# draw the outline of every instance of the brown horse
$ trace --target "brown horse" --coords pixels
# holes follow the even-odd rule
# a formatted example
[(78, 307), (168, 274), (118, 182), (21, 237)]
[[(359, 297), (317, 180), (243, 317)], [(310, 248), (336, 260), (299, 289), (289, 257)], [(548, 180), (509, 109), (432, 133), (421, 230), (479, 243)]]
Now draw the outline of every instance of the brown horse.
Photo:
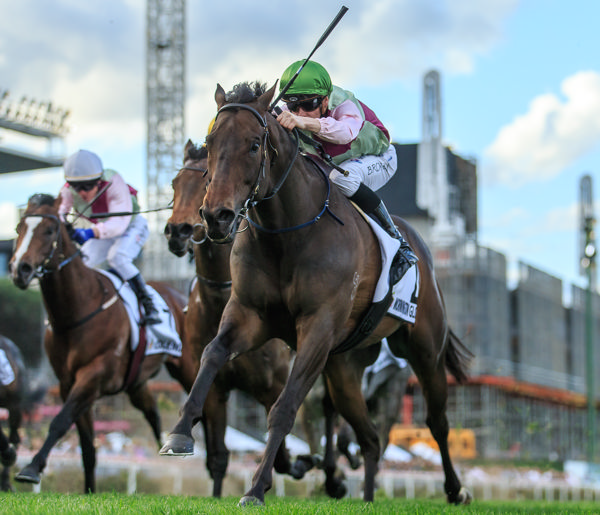
[[(421, 384), (427, 403), (426, 421), (440, 449), (445, 475), (445, 490), (449, 503), (468, 503), (472, 496), (461, 484), (455, 472), (448, 452), (447, 387), (446, 367), (460, 381), (465, 381), (468, 352), (448, 327), (443, 301), (434, 273), (431, 254), (418, 234), (404, 220), (395, 219), (401, 231), (419, 257), (418, 267), (420, 276), (419, 307), (414, 325), (386, 316), (372, 329), (362, 319), (369, 308), (381, 270), (379, 245), (370, 226), (338, 189), (330, 185), (327, 173), (298, 154), (298, 138), (282, 128), (268, 110), (276, 86), (256, 97), (249, 88), (237, 87), (228, 97), (219, 85), (215, 97), (219, 110), (211, 134), (207, 137), (209, 184), (201, 211), (209, 238), (223, 243), (232, 240), (243, 217), (250, 223), (248, 229), (237, 234), (231, 254), (232, 292), (223, 314), (218, 333), (205, 350), (199, 372), (179, 419), (160, 454), (190, 451), (193, 441), (190, 430), (200, 419), (210, 385), (227, 360), (259, 347), (272, 338), (281, 338), (297, 351), (287, 384), (269, 414), (269, 435), (265, 453), (241, 504), (263, 504), (265, 491), (271, 487), (274, 456), (285, 436), (291, 431), (299, 406), (320, 373), (324, 373), (334, 407), (353, 426), (365, 463), (364, 499), (372, 502), (380, 450), (376, 429), (370, 420), (361, 389), (362, 368), (354, 365), (362, 354), (365, 364), (372, 348), (377, 356), (377, 343), (386, 336), (393, 355), (406, 358)], [(357, 326), (360, 330), (357, 345), (348, 351), (346, 343)]]
[[(197, 147), (189, 140), (185, 146), (183, 166), (172, 182), (174, 193), (173, 210), (164, 231), (170, 251), (181, 257), (192, 251), (197, 272), (189, 296), (188, 310), (185, 321), (185, 334), (195, 354), (198, 366), (205, 347), (216, 335), (223, 310), (230, 296), (231, 288), (231, 277), (229, 263), (231, 244), (218, 245), (207, 239), (198, 208), (207, 188), (207, 153), (205, 147)], [(291, 351), (281, 340), (271, 340), (256, 351), (249, 352), (228, 363), (221, 369), (208, 393), (202, 418), (207, 456), (206, 466), (213, 481), (213, 496), (220, 497), (228, 462), (229, 453), (225, 445), (225, 431), (227, 423), (227, 400), (231, 391), (237, 389), (245, 392), (262, 404), (268, 412), (282, 391), (288, 376)], [(313, 457), (302, 456), (292, 464), (287, 449), (282, 445), (275, 461), (275, 471), (300, 479), (313, 465)]]
[[(161, 432), (159, 411), (147, 383), (165, 363), (170, 373), (189, 392), (196, 373), (193, 357), (183, 337), (182, 357), (176, 358), (163, 353), (146, 356), (137, 364), (134, 359), (139, 357), (131, 351), (131, 324), (124, 304), (110, 279), (103, 274), (85, 265), (78, 248), (70, 239), (67, 227), (57, 216), (61, 199), (39, 193), (30, 198), (25, 212), (18, 225), (15, 251), (8, 265), (14, 284), (25, 290), (35, 277), (39, 277), (42, 294), (50, 324), (45, 336), (45, 350), (59, 382), (60, 395), (65, 403), (50, 425), (48, 435), (42, 447), (27, 466), (15, 478), (21, 482), (38, 483), (51, 449), (75, 422), (79, 434), (84, 472), (84, 492), (95, 492), (95, 454), (92, 406), (97, 399), (125, 391), (134, 407), (138, 408), (145, 416), (159, 445)], [(164, 283), (151, 284), (165, 300), (175, 319), (178, 331), (182, 335), (185, 297)]]

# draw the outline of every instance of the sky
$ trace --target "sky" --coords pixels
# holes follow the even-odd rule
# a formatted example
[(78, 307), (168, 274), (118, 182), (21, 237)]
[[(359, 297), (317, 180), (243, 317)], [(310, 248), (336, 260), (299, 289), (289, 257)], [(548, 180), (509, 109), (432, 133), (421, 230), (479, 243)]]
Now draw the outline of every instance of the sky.
[[(334, 31), (312, 57), (328, 68), (334, 83), (350, 90), (377, 113), (397, 143), (415, 143), (421, 139), (422, 79), (431, 68), (441, 73), (443, 142), (459, 155), (475, 159), (478, 167), (478, 205), (479, 243), (508, 255), (510, 281), (514, 281), (518, 260), (562, 279), (566, 291), (572, 284), (587, 285), (579, 270), (579, 182), (584, 173), (592, 176), (596, 209), (600, 183), (600, 61), (599, 0), (348, 0), (340, 2), (317, 0), (289, 0), (208, 2), (199, 0), (187, 2), (186, 99), (186, 137), (201, 143), (215, 110), (214, 93), (217, 82), (227, 90), (243, 80), (260, 80), (271, 86), (290, 63), (306, 57), (343, 4), (350, 8)], [(24, 96), (70, 109), (70, 129), (62, 145), (39, 143), (0, 131), (0, 145), (63, 157), (83, 147), (99, 154), (105, 166), (119, 170), (133, 186), (145, 192), (146, 140), (145, 104), (146, 2), (142, 0), (18, 0), (0, 0), (0, 92), (8, 89), (14, 102)], [(0, 175), (0, 239), (13, 238), (17, 206), (24, 204), (33, 192), (57, 193), (62, 183), (62, 169)]]

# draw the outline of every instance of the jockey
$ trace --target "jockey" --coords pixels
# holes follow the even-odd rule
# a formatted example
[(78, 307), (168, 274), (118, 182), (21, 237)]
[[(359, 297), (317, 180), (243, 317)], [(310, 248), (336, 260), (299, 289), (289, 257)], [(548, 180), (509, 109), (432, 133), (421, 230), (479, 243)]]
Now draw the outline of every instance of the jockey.
[(65, 184), (60, 190), (61, 202), (58, 214), (64, 219), (66, 214), (72, 210), (92, 223), (90, 228), (75, 228), (72, 238), (83, 246), (84, 261), (89, 266), (94, 266), (106, 261), (124, 280), (128, 281), (144, 309), (145, 315), (142, 320), (142, 324), (156, 324), (160, 322), (156, 308), (138, 269), (133, 262), (138, 256), (149, 235), (147, 220), (139, 214), (109, 217), (102, 221), (94, 218), (93, 213), (138, 213), (137, 191), (126, 183), (119, 173), (113, 170), (103, 168), (101, 160), (96, 154), (86, 150), (80, 150), (65, 160), (64, 167)]
[[(400, 249), (394, 260), (397, 272), (391, 283), (395, 284), (418, 259), (396, 227), (383, 202), (374, 191), (385, 185), (397, 170), (397, 159), (395, 147), (391, 144), (388, 131), (374, 113), (350, 92), (333, 85), (326, 69), (317, 62), (308, 60), (283, 97), (285, 107), (277, 117), (278, 122), (289, 131), (295, 128), (307, 132), (323, 145), (325, 152), (331, 156), (334, 163), (347, 172), (347, 176), (335, 169), (331, 171), (330, 178), (344, 193), (364, 211), (375, 218), (388, 234), (400, 241)], [(304, 61), (296, 61), (285, 70), (280, 81), (280, 91), (288, 84)]]

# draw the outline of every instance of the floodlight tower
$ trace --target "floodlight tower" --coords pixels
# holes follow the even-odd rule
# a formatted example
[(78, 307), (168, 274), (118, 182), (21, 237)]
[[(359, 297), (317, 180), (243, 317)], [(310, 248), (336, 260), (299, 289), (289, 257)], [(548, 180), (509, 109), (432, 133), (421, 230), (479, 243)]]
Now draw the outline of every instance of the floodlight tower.
[(596, 371), (594, 367), (594, 334), (593, 317), (594, 311), (592, 294), (595, 290), (596, 274), (596, 245), (594, 227), (596, 221), (594, 212), (592, 182), (592, 177), (586, 173), (580, 181), (580, 270), (587, 278), (587, 282), (585, 310), (585, 340), (587, 404), (587, 451), (588, 461), (595, 462), (596, 415), (595, 384), (594, 378)]
[[(178, 169), (182, 160), (184, 140), (185, 66), (186, 40), (185, 19), (185, 0), (147, 0), (147, 105), (147, 206), (149, 210), (164, 208), (172, 199), (171, 183), (174, 171)], [(144, 272), (150, 279), (170, 279), (175, 272), (174, 268), (175, 262), (168, 254), (162, 232), (169, 215), (168, 209), (148, 214), (150, 237), (145, 247), (143, 264)]]

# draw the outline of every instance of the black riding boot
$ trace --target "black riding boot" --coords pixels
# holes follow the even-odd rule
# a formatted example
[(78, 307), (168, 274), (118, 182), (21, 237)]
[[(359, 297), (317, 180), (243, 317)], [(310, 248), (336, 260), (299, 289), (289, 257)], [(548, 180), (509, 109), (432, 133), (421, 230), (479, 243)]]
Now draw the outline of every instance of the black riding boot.
[(154, 305), (151, 295), (148, 292), (144, 281), (140, 274), (139, 274), (128, 280), (138, 300), (142, 305), (144, 309), (144, 316), (140, 323), (143, 325), (151, 325), (160, 323), (159, 313)]
[(396, 227), (385, 205), (378, 195), (362, 183), (357, 191), (350, 199), (353, 201), (367, 213), (373, 215), (376, 220), (387, 233), (394, 238), (400, 240), (400, 247), (392, 262), (390, 273), (390, 283), (395, 285), (412, 265), (418, 262), (418, 258)]
[(400, 240), (400, 247), (393, 259), (390, 274), (390, 280), (391, 284), (395, 284), (401, 279), (411, 266), (418, 262), (418, 258), (411, 248), (406, 240), (402, 236), (393, 222), (382, 200), (377, 207), (372, 213), (385, 231), (393, 237)]

